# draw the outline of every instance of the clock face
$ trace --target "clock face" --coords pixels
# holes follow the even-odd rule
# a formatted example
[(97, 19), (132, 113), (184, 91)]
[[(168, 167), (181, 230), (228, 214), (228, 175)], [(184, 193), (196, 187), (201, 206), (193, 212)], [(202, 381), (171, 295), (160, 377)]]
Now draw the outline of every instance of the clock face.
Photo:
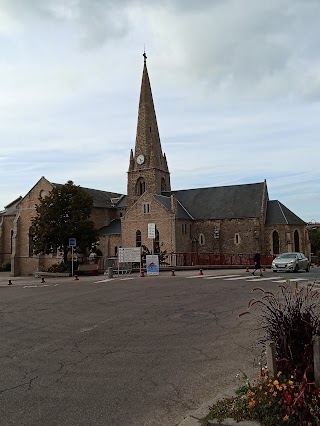
[(143, 164), (145, 159), (144, 160), (144, 155), (140, 154), (137, 158), (137, 162), (139, 165)]

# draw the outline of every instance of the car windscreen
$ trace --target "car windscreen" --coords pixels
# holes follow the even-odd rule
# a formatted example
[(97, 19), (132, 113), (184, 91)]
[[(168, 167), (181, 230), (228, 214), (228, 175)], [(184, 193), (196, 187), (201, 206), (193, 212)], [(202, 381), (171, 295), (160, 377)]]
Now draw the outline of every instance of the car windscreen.
[(285, 259), (292, 258), (296, 258), (297, 255), (293, 253), (287, 253), (283, 254), (279, 256), (278, 257), (278, 258)]

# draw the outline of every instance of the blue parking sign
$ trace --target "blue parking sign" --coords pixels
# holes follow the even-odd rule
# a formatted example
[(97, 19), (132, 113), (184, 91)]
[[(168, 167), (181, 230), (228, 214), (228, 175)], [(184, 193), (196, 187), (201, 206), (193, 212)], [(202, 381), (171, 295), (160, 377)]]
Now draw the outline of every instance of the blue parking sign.
[(69, 238), (69, 247), (75, 247), (76, 245), (76, 238)]

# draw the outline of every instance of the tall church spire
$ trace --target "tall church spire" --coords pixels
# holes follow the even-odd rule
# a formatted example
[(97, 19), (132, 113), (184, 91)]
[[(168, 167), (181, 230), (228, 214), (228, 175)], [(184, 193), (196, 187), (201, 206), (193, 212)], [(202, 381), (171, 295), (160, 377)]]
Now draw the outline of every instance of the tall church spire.
[(150, 166), (150, 161), (152, 150), (156, 161), (153, 165), (153, 167), (158, 167), (159, 169), (163, 169), (163, 158), (159, 133), (151, 88), (146, 62), (147, 56), (145, 51), (143, 55), (144, 59), (144, 62), (140, 96), (138, 118), (135, 149), (135, 158), (142, 154), (145, 158), (145, 164)]
[[(152, 93), (147, 67), (147, 56), (144, 50), (143, 56), (144, 60), (139, 105), (136, 137), (133, 161), (131, 157), (129, 165), (128, 178), (128, 197), (131, 199), (136, 198), (142, 194), (137, 193), (137, 187), (142, 188), (151, 193), (156, 194), (161, 194), (161, 191), (170, 191), (170, 176), (166, 159), (162, 152), (161, 144)], [(139, 185), (136, 183), (139, 179)], [(144, 184), (140, 183), (144, 180)]]

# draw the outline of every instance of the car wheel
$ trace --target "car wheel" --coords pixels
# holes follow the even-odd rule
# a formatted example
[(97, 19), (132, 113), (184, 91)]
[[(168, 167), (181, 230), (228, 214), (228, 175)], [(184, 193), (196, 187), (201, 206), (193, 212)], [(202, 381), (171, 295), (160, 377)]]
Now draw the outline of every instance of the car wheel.
[(298, 273), (296, 272), (299, 272), (299, 268), (297, 263), (294, 270), (294, 272)]

